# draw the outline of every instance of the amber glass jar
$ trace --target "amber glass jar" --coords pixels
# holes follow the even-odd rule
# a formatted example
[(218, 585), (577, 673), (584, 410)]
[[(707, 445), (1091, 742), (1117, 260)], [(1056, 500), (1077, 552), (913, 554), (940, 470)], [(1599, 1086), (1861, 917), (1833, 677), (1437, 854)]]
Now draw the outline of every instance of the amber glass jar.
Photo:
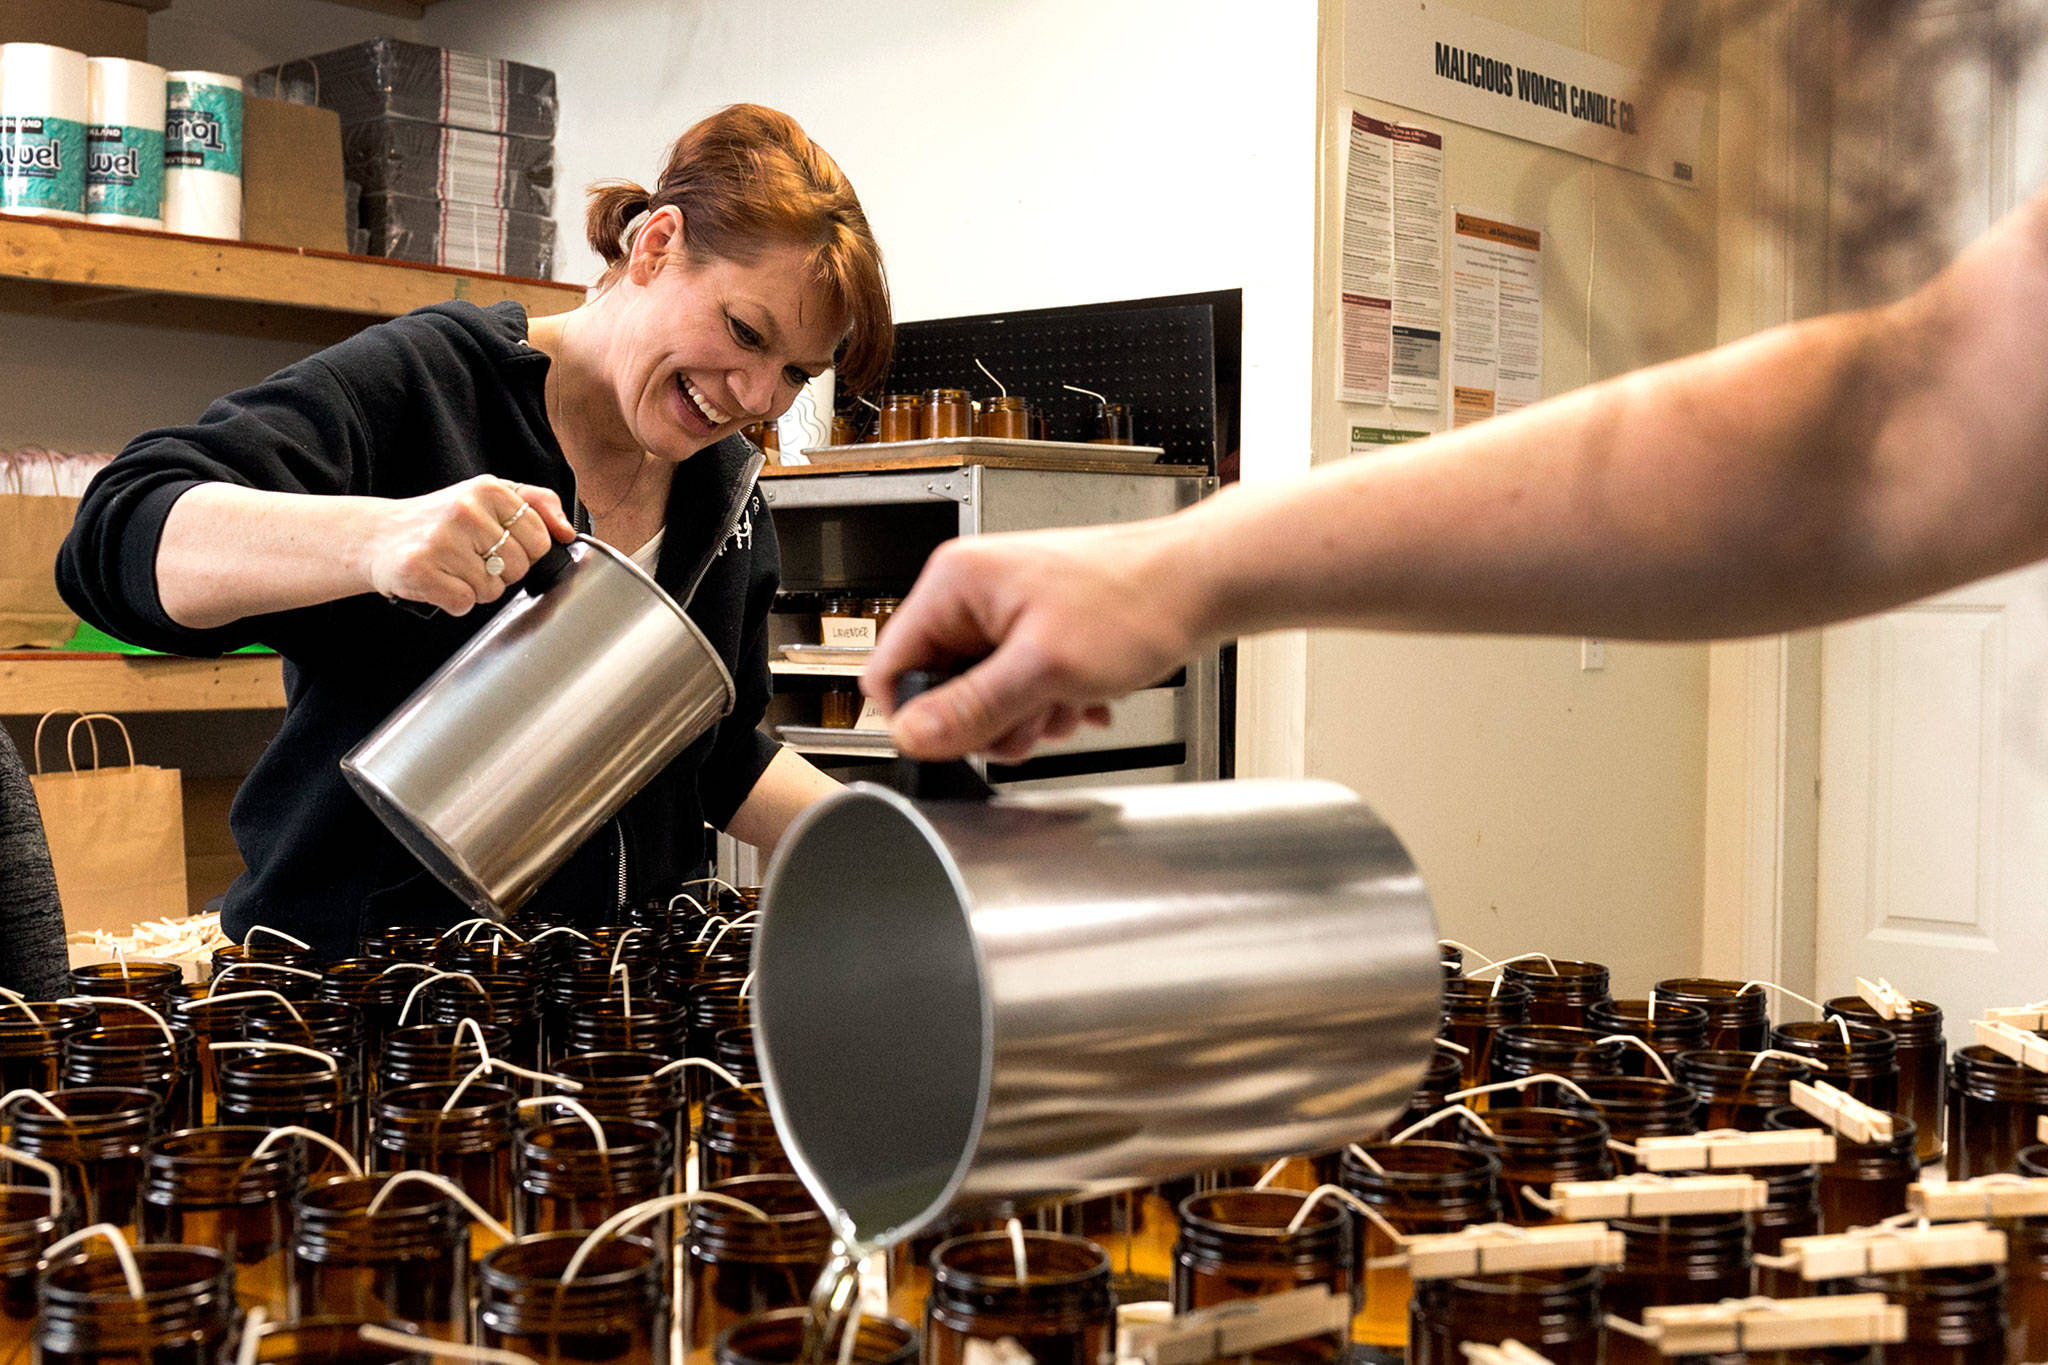
[(480, 1345), (513, 1351), (539, 1362), (591, 1362), (596, 1365), (665, 1365), (669, 1358), (669, 1299), (665, 1282), (665, 1259), (647, 1239), (632, 1236), (614, 1237), (598, 1243), (570, 1282), (563, 1279), (568, 1263), (586, 1239), (584, 1233), (565, 1231), (526, 1237), (493, 1250), (480, 1262), (477, 1319)]
[(2022, 1357), (2007, 1355), (2004, 1268), (1995, 1266), (1961, 1266), (1853, 1278), (1840, 1282), (1841, 1293), (1880, 1293), (1906, 1308), (1907, 1334), (1905, 1342), (1884, 1347), (1884, 1365), (1999, 1365)]
[[(354, 1156), (364, 1152), (364, 1099), (361, 1079), (353, 1062), (336, 1059), (332, 1066), (298, 1052), (253, 1051), (221, 1053), (219, 1061), (219, 1120), (225, 1124), (249, 1125), (263, 1129), (295, 1124), (333, 1139)], [(321, 1175), (342, 1173), (344, 1166), (332, 1151), (318, 1145), (308, 1155), (312, 1171)]]
[[(2008, 1235), (2007, 1299), (2013, 1359), (2034, 1362), (2048, 1356), (2048, 1217), (1998, 1219), (1998, 1226)], [(2016, 1173), (2033, 1178), (2048, 1177), (2048, 1146), (2037, 1145), (2021, 1150), (2016, 1162)]]
[[(1766, 1205), (1751, 1215), (1752, 1254), (1779, 1256), (1787, 1239), (1815, 1235), (1821, 1231), (1821, 1210), (1819, 1200), (1819, 1169), (1815, 1166), (1762, 1168), (1755, 1173), (1766, 1183)], [(1797, 1270), (1782, 1270), (1758, 1264), (1754, 1276), (1757, 1293), (1771, 1298), (1800, 1297), (1811, 1292)]]
[(156, 1023), (138, 1018), (134, 1023), (117, 1018), (71, 1034), (65, 1040), (62, 1073), (65, 1088), (115, 1086), (145, 1089), (156, 1095), (162, 1107), (161, 1124), (167, 1128), (197, 1126), (202, 1120), (197, 1037), (182, 1025), (169, 1025), (169, 1036)]
[(376, 1103), (371, 1148), (374, 1163), (380, 1171), (423, 1170), (445, 1175), (499, 1222), (510, 1222), (511, 1142), (517, 1097), (511, 1089), (480, 1081), (466, 1086), (451, 1110), (442, 1108), (456, 1088), (448, 1084), (419, 1084), (385, 1092)]
[(1585, 1027), (1590, 1006), (1609, 997), (1610, 970), (1602, 964), (1557, 958), (1547, 963), (1532, 958), (1502, 968), (1505, 979), (1530, 991), (1529, 1023), (1534, 1024)]
[[(1289, 1224), (1301, 1210), (1308, 1191), (1237, 1188), (1193, 1194), (1178, 1207), (1180, 1235), (1174, 1250), (1171, 1302), (1177, 1315), (1230, 1302), (1319, 1286), (1358, 1304), (1356, 1235), (1348, 1211), (1332, 1200), (1316, 1206), (1297, 1230), (1288, 1232)], [(1348, 1332), (1341, 1330), (1264, 1347), (1241, 1360), (1291, 1365), (1333, 1365), (1344, 1360), (1349, 1350)]]
[(317, 1000), (295, 1003), (290, 1012), (274, 1001), (250, 1001), (242, 1016), (242, 1030), (246, 1040), (288, 1043), (328, 1053), (359, 1069), (366, 1045), (366, 1030), (361, 1008), (349, 1002)]
[[(1698, 1094), (1688, 1086), (1663, 1080), (1632, 1077), (1595, 1077), (1578, 1082), (1609, 1129), (1611, 1139), (1632, 1145), (1643, 1137), (1685, 1135), (1697, 1131)], [(1616, 1152), (1616, 1163), (1624, 1174), (1637, 1169), (1633, 1159), (1626, 1153)]]
[(265, 1324), (257, 1330), (258, 1341), (252, 1365), (429, 1365), (432, 1358), (421, 1352), (373, 1343), (362, 1338), (359, 1329), (367, 1324), (410, 1335), (416, 1331), (413, 1324), (392, 1320), (373, 1321), (353, 1318), (315, 1318)]
[(1130, 445), (1135, 443), (1134, 411), (1129, 404), (1118, 402), (1106, 402), (1098, 405), (1092, 423), (1092, 433), (1088, 439), (1090, 443)]
[(1680, 1055), (1674, 1068), (1678, 1081), (1693, 1088), (1699, 1096), (1698, 1128), (1702, 1131), (1733, 1128), (1744, 1131), (1763, 1131), (1769, 1111), (1790, 1103), (1793, 1080), (1811, 1081), (1822, 1074), (1795, 1061), (1774, 1057), (1758, 1058), (1754, 1053), (1717, 1050), (1704, 1050)]
[(781, 1175), (744, 1176), (704, 1187), (751, 1205), (770, 1216), (764, 1222), (723, 1204), (701, 1203), (690, 1207), (683, 1247), (689, 1263), (683, 1308), (683, 1340), (690, 1353), (708, 1352), (719, 1334), (743, 1318), (774, 1309), (804, 1305), (830, 1258), (833, 1237), (825, 1217), (796, 1177)]
[(493, 1057), (510, 1045), (509, 1035), (496, 1024), (466, 1026), (440, 1025), (410, 1025), (393, 1030), (386, 1038), (379, 1070), (379, 1087), (388, 1090), (414, 1084), (458, 1081), (484, 1059), (478, 1047), (476, 1030), (480, 1030), (483, 1043)]
[(183, 985), (183, 971), (177, 964), (131, 958), (126, 963), (99, 963), (73, 968), (71, 974), (74, 995), (125, 998), (143, 1003), (161, 1014), (167, 1014), (172, 994)]
[(576, 1099), (600, 1119), (652, 1121), (670, 1133), (675, 1153), (684, 1153), (689, 1140), (688, 1117), (683, 1070), (660, 1071), (668, 1062), (656, 1054), (631, 1052), (602, 1052), (571, 1055), (557, 1062), (552, 1073), (581, 1087), (573, 1092), (562, 1086), (555, 1089)]
[(1492, 1153), (1501, 1162), (1500, 1189), (1505, 1221), (1527, 1226), (1554, 1222), (1552, 1215), (1525, 1197), (1528, 1192), (1547, 1197), (1552, 1184), (1561, 1180), (1594, 1180), (1611, 1178), (1615, 1172), (1607, 1127), (1601, 1119), (1582, 1113), (1537, 1107), (1493, 1109), (1486, 1118), (1493, 1136), (1475, 1136), (1474, 1145)]
[(965, 1365), (982, 1360), (993, 1344), (1009, 1337), (1038, 1365), (1096, 1365), (1115, 1351), (1114, 1308), (1109, 1261), (1102, 1249), (1083, 1238), (1031, 1231), (1024, 1234), (1027, 1274), (1021, 1284), (1016, 1275), (1012, 1240), (1006, 1232), (973, 1234), (944, 1243), (933, 1253), (933, 1278), (926, 1320), (924, 1365)]
[(1601, 1365), (1601, 1273), (1597, 1270), (1527, 1272), (1424, 1281), (1417, 1285), (1412, 1307), (1410, 1365), (1466, 1365), (1462, 1348), (1465, 1343), (1492, 1344), (1513, 1338), (1555, 1365)]
[(1492, 1078), (1492, 1057), (1499, 1029), (1527, 1023), (1531, 996), (1523, 987), (1502, 983), (1496, 992), (1495, 983), (1459, 978), (1444, 982), (1441, 1037), (1467, 1050), (1463, 1062), (1463, 1086), (1469, 1087), (1487, 1084)]
[(50, 1002), (31, 1002), (25, 1006), (9, 1004), (0, 1007), (0, 1095), (21, 1088), (47, 1092), (60, 1087), (63, 1040), (70, 1034), (96, 1025), (99, 1016), (91, 1006)]
[(80, 1226), (105, 1222), (132, 1232), (138, 1211), (144, 1148), (159, 1129), (160, 1102), (147, 1090), (118, 1087), (91, 1087), (52, 1091), (49, 1101), (64, 1113), (61, 1118), (26, 1096), (18, 1098), (0, 1115), (12, 1135), (12, 1146), (54, 1165), (62, 1172), (67, 1196), (77, 1209)]
[(829, 680), (820, 690), (820, 725), (825, 728), (840, 729), (851, 729), (856, 727), (862, 704), (862, 695), (856, 685)]
[(385, 1176), (342, 1179), (303, 1191), (294, 1203), (295, 1226), (291, 1244), (292, 1308), (295, 1318), (341, 1316), (380, 1321), (395, 1318), (416, 1324), (428, 1335), (446, 1341), (468, 1341), (471, 1261), (468, 1214), (451, 1198), (422, 1184), (399, 1187), (368, 1217), (366, 1210), (387, 1180)]
[(513, 1229), (518, 1235), (591, 1229), (626, 1207), (667, 1193), (675, 1181), (674, 1149), (671, 1135), (659, 1125), (643, 1121), (599, 1120), (607, 1146), (600, 1152), (593, 1131), (579, 1119), (570, 1117), (522, 1132), (516, 1145)]
[[(744, 976), (712, 976), (695, 983), (688, 992), (687, 1015), (690, 1031), (685, 1055), (715, 1061), (715, 1040), (718, 1032), (746, 1024), (750, 1017), (750, 1001), (740, 994), (747, 984)], [(687, 1067), (687, 1091), (693, 1105), (700, 1103), (710, 1091), (725, 1084), (704, 1068)]]
[(1969, 1045), (1955, 1052), (1951, 1081), (1948, 1166), (1953, 1178), (1962, 1179), (2011, 1171), (2021, 1150), (2038, 1142), (2038, 1120), (2048, 1113), (2048, 1074), (2028, 1068), (1982, 1045)]
[(981, 400), (980, 410), (976, 416), (974, 435), (1007, 439), (1029, 439), (1031, 427), (1029, 405), (1023, 397), (1015, 395), (998, 395)]
[[(1501, 1029), (1496, 1036), (1492, 1057), (1493, 1081), (1511, 1080), (1543, 1072), (1573, 1078), (1622, 1075), (1622, 1053), (1629, 1050), (1625, 1045), (1604, 1042), (1601, 1034), (1590, 1029), (1566, 1026), (1529, 1024)], [(1494, 1104), (1512, 1103), (1507, 1097), (1497, 1094), (1491, 1098)]]
[[(1704, 1008), (1675, 1002), (1658, 1002), (1652, 1014), (1651, 1001), (1638, 999), (1607, 999), (1588, 1007), (1588, 1027), (1602, 1036), (1626, 1035), (1643, 1040), (1669, 1068), (1680, 1053), (1699, 1050), (1707, 1046), (1708, 1020)], [(1619, 1045), (1620, 1065), (1624, 1075), (1663, 1079), (1665, 1075), (1652, 1058), (1636, 1047)]]
[(884, 398), (879, 418), (879, 440), (886, 442), (918, 440), (924, 435), (924, 397), (920, 394), (887, 394)]
[[(1857, 1227), (1868, 1227), (1907, 1210), (1907, 1188), (1919, 1177), (1920, 1165), (1915, 1146), (1917, 1132), (1913, 1121), (1901, 1114), (1893, 1114), (1894, 1135), (1889, 1141), (1869, 1144), (1858, 1143), (1838, 1134), (1836, 1140), (1837, 1160), (1819, 1168), (1819, 1196), (1822, 1233), (1835, 1234)], [(1826, 1126), (1796, 1107), (1774, 1109), (1767, 1117), (1768, 1128), (1784, 1130), (1809, 1129)]]
[(209, 982), (231, 967), (260, 963), (283, 965), (316, 972), (320, 965), (315, 954), (295, 947), (285, 941), (261, 935), (250, 944), (226, 944), (212, 951), (210, 961)]
[(287, 1251), (292, 1225), (292, 1203), (307, 1182), (305, 1140), (294, 1137), (281, 1138), (258, 1156), (257, 1149), (270, 1135), (267, 1128), (219, 1127), (176, 1132), (153, 1139), (146, 1153), (141, 1216), (142, 1240), (150, 1243), (207, 1246), (222, 1252), (232, 1266), (234, 1295), (245, 1308), (262, 1307), (274, 1322), (290, 1317)]
[(937, 388), (926, 392), (921, 434), (926, 440), (971, 436), (973, 432), (973, 416), (971, 400), (967, 389)]
[(1830, 1016), (1841, 1016), (1854, 1023), (1882, 1029), (1894, 1035), (1898, 1070), (1898, 1110), (1912, 1118), (1918, 1130), (1918, 1154), (1923, 1163), (1934, 1160), (1942, 1150), (1942, 1131), (1946, 1116), (1948, 1057), (1944, 1036), (1944, 1017), (1940, 1007), (1925, 1001), (1911, 1001), (1911, 1012), (1897, 1019), (1886, 1019), (1858, 995), (1828, 999), (1825, 1009)]
[(237, 1319), (232, 1267), (218, 1251), (198, 1246), (137, 1246), (133, 1253), (145, 1292), (140, 1301), (132, 1296), (120, 1261), (105, 1248), (66, 1260), (42, 1273), (39, 1284), (42, 1309), (36, 1332), (36, 1359), (44, 1365), (104, 1365), (125, 1360), (152, 1365), (217, 1365), (232, 1345)]
[[(1624, 1264), (1604, 1272), (1603, 1296), (1606, 1311), (1641, 1325), (1646, 1307), (1709, 1303), (1749, 1296), (1751, 1281), (1749, 1224), (1743, 1214), (1716, 1213), (1643, 1219), (1609, 1219), (1608, 1226), (1624, 1235)], [(1664, 1358), (1655, 1346), (1616, 1331), (1607, 1335), (1606, 1365), (1654, 1365)]]
[(727, 1088), (710, 1093), (703, 1104), (697, 1134), (701, 1180), (708, 1185), (742, 1175), (794, 1173), (775, 1127), (771, 1113), (758, 1090)]
[[(800, 1308), (773, 1311), (742, 1320), (721, 1334), (715, 1345), (715, 1365), (799, 1365), (808, 1311)], [(909, 1323), (893, 1317), (861, 1316), (851, 1359), (855, 1365), (917, 1365), (919, 1354), (918, 1331)], [(839, 1360), (839, 1342), (827, 1342), (827, 1359)]]
[(1709, 1026), (1704, 1046), (1708, 1050), (1754, 1053), (1769, 1046), (1770, 1024), (1767, 992), (1760, 987), (1745, 989), (1745, 982), (1707, 978), (1672, 978), (1658, 983), (1652, 990), (1661, 1007), (1665, 1002), (1696, 1006), (1706, 1011)]
[(424, 964), (431, 963), (442, 931), (430, 926), (411, 924), (396, 924), (364, 933), (362, 941), (362, 956), (387, 962), (411, 962)]
[(541, 1016), (537, 980), (527, 972), (468, 970), (464, 976), (446, 978), (429, 983), (422, 994), (427, 1023), (453, 1026), (465, 1018), (495, 1024), (505, 1030), (509, 1039), (505, 1052), (492, 1054), (529, 1069), (541, 1063)]
[(629, 1004), (620, 997), (578, 1004), (568, 1012), (566, 1052), (570, 1054), (593, 1052), (630, 1051), (648, 1052), (667, 1060), (682, 1056), (687, 1029), (682, 1006), (659, 998), (635, 999)]
[[(1403, 1109), (1381, 1132), (1373, 1135), (1375, 1140), (1397, 1134), (1446, 1106), (1447, 1096), (1463, 1086), (1462, 1056), (1438, 1047), (1433, 1052), (1416, 1086)], [(1262, 1171), (1256, 1168), (1245, 1179), (1233, 1178), (1229, 1183), (1255, 1183)], [(1483, 1100), (1489, 1097), (1479, 1096), (1474, 1100)]]
[[(1827, 1068), (1823, 1079), (1871, 1107), (1889, 1112), (1899, 1110), (1899, 1070), (1895, 1037), (1889, 1030), (1853, 1022), (1822, 1021), (1783, 1023), (1773, 1029), (1771, 1047), (1815, 1059)], [(1848, 1035), (1846, 1045), (1842, 1035), (1845, 1023)]]
[[(1349, 1149), (1342, 1155), (1339, 1182), (1345, 1190), (1372, 1207), (1404, 1235), (1442, 1234), (1499, 1220), (1498, 1161), (1484, 1152), (1450, 1143), (1415, 1141), (1396, 1145), (1382, 1143), (1359, 1147), (1371, 1164)], [(1372, 1347), (1400, 1349), (1407, 1344), (1412, 1283), (1404, 1265), (1372, 1266), (1371, 1262), (1394, 1255), (1392, 1240), (1376, 1224), (1359, 1219), (1357, 1257), (1363, 1288), (1363, 1304), (1353, 1323), (1352, 1339)]]
[(54, 1213), (46, 1190), (27, 1186), (0, 1186), (0, 1360), (14, 1362), (25, 1361), (37, 1314), (36, 1286), (39, 1263), (47, 1246), (73, 1230), (71, 1208), (65, 1204)]
[(392, 963), (367, 957), (341, 960), (329, 965), (323, 973), (316, 1000), (351, 1004), (360, 1011), (364, 1029), (363, 1071), (370, 1077), (378, 1072), (385, 1037), (398, 1026), (397, 1016), (410, 989), (417, 984), (418, 974), (400, 972), (384, 975)]
[(744, 1025), (720, 1030), (715, 1036), (713, 1046), (713, 1060), (740, 1081), (742, 1085), (758, 1085), (762, 1083), (753, 1028)]
[[(247, 991), (269, 991), (296, 1002), (313, 1000), (318, 995), (320, 976), (310, 970), (271, 962), (244, 962), (223, 971), (202, 989), (209, 991), (231, 994)], [(172, 998), (174, 1003), (178, 995), (174, 992)]]

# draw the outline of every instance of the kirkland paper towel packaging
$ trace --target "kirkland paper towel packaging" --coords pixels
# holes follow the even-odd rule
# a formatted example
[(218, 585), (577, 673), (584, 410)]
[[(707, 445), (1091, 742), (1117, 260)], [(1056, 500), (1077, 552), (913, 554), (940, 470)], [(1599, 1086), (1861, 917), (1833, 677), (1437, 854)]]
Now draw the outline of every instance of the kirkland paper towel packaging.
[(168, 74), (165, 137), (164, 227), (173, 232), (217, 238), (240, 239), (242, 213), (242, 91), (239, 77), (200, 71), (181, 71)]
[(85, 206), (86, 129), (88, 110), (87, 60), (82, 53), (37, 43), (0, 43), (0, 212), (74, 219), (82, 218)]
[(90, 221), (137, 227), (162, 228), (165, 150), (166, 74), (163, 68), (148, 63), (107, 57), (89, 58), (89, 119), (87, 131), (86, 215)]

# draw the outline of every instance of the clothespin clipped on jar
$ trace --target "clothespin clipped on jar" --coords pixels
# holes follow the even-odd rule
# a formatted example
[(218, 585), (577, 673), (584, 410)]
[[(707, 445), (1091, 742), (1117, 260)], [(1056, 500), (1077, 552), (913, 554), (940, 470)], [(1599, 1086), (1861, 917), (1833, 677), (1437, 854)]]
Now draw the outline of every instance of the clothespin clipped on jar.
[(1874, 982), (1857, 976), (1856, 983), (1859, 996), (1883, 1019), (1892, 1020), (1912, 1016), (1915, 1008), (1911, 999), (1900, 992), (1882, 977)]
[(1907, 1188), (1908, 1208), (1921, 1217), (1935, 1221), (2048, 1216), (2048, 1178), (2033, 1178), (2003, 1173), (1957, 1181), (1916, 1181)]
[(1725, 1300), (1718, 1303), (1646, 1307), (1640, 1326), (1608, 1315), (1606, 1325), (1651, 1343), (1666, 1357), (1899, 1343), (1907, 1338), (1906, 1308), (1889, 1303), (1882, 1293), (1778, 1300), (1764, 1297)]
[(1791, 1101), (1799, 1110), (1817, 1119), (1851, 1142), (1866, 1145), (1889, 1142), (1894, 1137), (1894, 1123), (1891, 1114), (1861, 1102), (1846, 1092), (1825, 1082), (1792, 1081), (1790, 1087)]
[(2048, 1039), (2003, 1019), (1980, 1019), (1972, 1021), (1972, 1028), (1977, 1042), (2033, 1070), (2048, 1071)]
[(1497, 1345), (1470, 1342), (1462, 1343), (1461, 1348), (1466, 1360), (1473, 1365), (1551, 1365), (1549, 1357), (1544, 1356), (1510, 1337)]
[(1993, 1007), (1985, 1010), (1985, 1018), (1989, 1021), (2009, 1024), (2022, 1030), (2031, 1031), (2048, 1027), (2048, 1001), (2038, 1001), (2027, 1005), (2007, 1007)]
[(1129, 1332), (1134, 1340), (1119, 1340), (1119, 1355), (1126, 1360), (1140, 1360), (1149, 1365), (1204, 1365), (1208, 1362), (1245, 1357), (1271, 1346), (1347, 1329), (1353, 1313), (1349, 1297), (1336, 1295), (1326, 1286), (1311, 1286), (1281, 1293), (1233, 1301), (1183, 1314), (1166, 1322), (1126, 1324), (1120, 1316), (1119, 1333)]
[(1782, 1257), (1757, 1256), (1758, 1263), (1785, 1269), (1795, 1263), (1802, 1280), (1811, 1281), (1960, 1265), (2004, 1264), (2009, 1253), (2005, 1233), (1975, 1221), (1904, 1226), (1889, 1222), (1842, 1233), (1785, 1239)]
[(1598, 1221), (1548, 1225), (1526, 1228), (1505, 1224), (1477, 1225), (1454, 1233), (1407, 1237), (1396, 1259), (1405, 1259), (1413, 1281), (1541, 1269), (1563, 1269), (1623, 1263), (1624, 1237)]
[(1554, 1182), (1547, 1200), (1525, 1190), (1525, 1196), (1553, 1210), (1559, 1218), (1574, 1222), (1618, 1218), (1714, 1213), (1752, 1212), (1768, 1205), (1768, 1184), (1749, 1174), (1669, 1177), (1640, 1173), (1609, 1180)]
[(1836, 1140), (1833, 1134), (1817, 1129), (1754, 1132), (1719, 1130), (1689, 1135), (1639, 1138), (1634, 1144), (1610, 1144), (1634, 1156), (1645, 1171), (1656, 1172), (1735, 1169), (1767, 1166), (1828, 1164), (1836, 1159)]

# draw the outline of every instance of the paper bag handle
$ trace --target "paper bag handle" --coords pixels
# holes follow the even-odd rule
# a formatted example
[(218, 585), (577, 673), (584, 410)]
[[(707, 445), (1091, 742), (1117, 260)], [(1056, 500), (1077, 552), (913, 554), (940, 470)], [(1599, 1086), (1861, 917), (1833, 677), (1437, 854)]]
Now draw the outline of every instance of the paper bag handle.
[(91, 723), (98, 720), (105, 720), (115, 725), (122, 737), (128, 752), (128, 767), (136, 766), (135, 753), (131, 737), (124, 723), (114, 716), (106, 713), (87, 713), (72, 722), (66, 733), (66, 755), (74, 772), (79, 771), (74, 748), (75, 732), (80, 725), (86, 726), (91, 743), (91, 750), (93, 759), (92, 770), (97, 771), (102, 766), (96, 730)]
[(32, 746), (36, 776), (42, 776), (44, 772), (41, 760), (40, 746), (45, 726), (55, 717), (65, 715), (79, 716), (84, 714), (73, 709), (57, 709), (44, 713), (39, 720), (34, 735)]

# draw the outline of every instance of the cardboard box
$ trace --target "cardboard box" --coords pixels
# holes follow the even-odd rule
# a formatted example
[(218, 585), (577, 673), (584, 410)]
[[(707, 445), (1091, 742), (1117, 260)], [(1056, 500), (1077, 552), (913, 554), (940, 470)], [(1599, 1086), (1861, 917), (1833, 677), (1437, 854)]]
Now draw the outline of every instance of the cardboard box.
[(79, 51), (89, 56), (107, 56), (147, 61), (147, 9), (113, 0), (0, 0), (0, 42), (40, 42)]
[(244, 103), (244, 240), (345, 252), (348, 245), (339, 117), (333, 111), (249, 96)]

